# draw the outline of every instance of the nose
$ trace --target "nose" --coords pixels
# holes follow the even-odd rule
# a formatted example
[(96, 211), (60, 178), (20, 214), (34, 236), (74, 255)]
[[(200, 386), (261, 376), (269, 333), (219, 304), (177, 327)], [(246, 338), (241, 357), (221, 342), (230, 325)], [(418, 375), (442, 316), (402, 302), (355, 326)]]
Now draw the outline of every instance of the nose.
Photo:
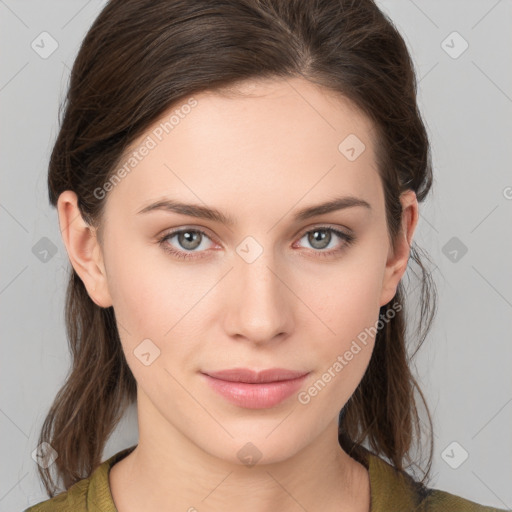
[(239, 257), (230, 275), (227, 304), (228, 308), (225, 318), (225, 329), (230, 336), (248, 341), (258, 345), (267, 344), (274, 341), (279, 337), (283, 339), (292, 333), (294, 325), (294, 309), (298, 301), (287, 285), (287, 272), (280, 267), (276, 267), (274, 259), (269, 251), (265, 251), (254, 261), (250, 263)]

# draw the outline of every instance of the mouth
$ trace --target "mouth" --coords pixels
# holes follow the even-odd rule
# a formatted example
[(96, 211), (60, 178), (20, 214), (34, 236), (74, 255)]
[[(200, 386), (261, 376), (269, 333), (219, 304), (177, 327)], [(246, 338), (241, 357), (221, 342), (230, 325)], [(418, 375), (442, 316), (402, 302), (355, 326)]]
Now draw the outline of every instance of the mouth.
[(230, 382), (241, 382), (250, 384), (276, 382), (291, 380), (304, 376), (310, 372), (302, 371), (297, 371), (280, 368), (274, 368), (259, 370), (253, 370), (246, 368), (232, 368), (234, 369), (229, 369), (212, 372), (203, 372), (211, 377)]
[(203, 377), (211, 388), (230, 402), (240, 407), (252, 409), (262, 409), (275, 407), (300, 389), (306, 377), (311, 372), (298, 371), (280, 368), (274, 368), (257, 371), (245, 368), (230, 369), (212, 372), (201, 372)]

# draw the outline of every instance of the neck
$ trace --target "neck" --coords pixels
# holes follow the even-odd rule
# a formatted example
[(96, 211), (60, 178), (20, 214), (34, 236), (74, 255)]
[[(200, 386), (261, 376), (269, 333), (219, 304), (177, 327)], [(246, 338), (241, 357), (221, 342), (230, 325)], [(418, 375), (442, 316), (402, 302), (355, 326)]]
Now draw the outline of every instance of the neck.
[(338, 443), (338, 420), (337, 415), (319, 437), (291, 457), (274, 463), (252, 465), (232, 462), (215, 456), (199, 447), (163, 418), (161, 422), (151, 415), (139, 415), (139, 443), (132, 453), (113, 466), (110, 472), (110, 482), (113, 498), (119, 512), (130, 512), (138, 510), (168, 512), (179, 510), (192, 512), (215, 511), (231, 511), (258, 512), (282, 510), (318, 510), (344, 512), (366, 512), (370, 510), (369, 498), (370, 493), (367, 469), (349, 456)]

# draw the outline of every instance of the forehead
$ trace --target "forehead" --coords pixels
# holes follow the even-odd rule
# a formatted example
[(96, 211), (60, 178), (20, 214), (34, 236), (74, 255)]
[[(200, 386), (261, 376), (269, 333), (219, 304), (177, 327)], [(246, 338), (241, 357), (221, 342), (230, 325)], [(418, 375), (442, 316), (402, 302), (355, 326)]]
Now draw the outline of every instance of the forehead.
[(222, 90), (208, 91), (184, 99), (172, 107), (149, 127), (131, 146), (116, 169), (125, 168), (124, 176), (109, 194), (107, 208), (122, 208), (131, 215), (153, 200), (169, 195), (183, 200), (219, 205), (228, 203), (232, 206), (261, 209), (263, 199), (272, 204), (278, 202), (290, 206), (307, 195), (308, 204), (318, 197), (325, 199), (326, 193), (349, 193), (373, 201), (378, 200), (380, 180), (375, 166), (374, 143), (374, 126), (345, 97), (301, 79), (251, 80)]

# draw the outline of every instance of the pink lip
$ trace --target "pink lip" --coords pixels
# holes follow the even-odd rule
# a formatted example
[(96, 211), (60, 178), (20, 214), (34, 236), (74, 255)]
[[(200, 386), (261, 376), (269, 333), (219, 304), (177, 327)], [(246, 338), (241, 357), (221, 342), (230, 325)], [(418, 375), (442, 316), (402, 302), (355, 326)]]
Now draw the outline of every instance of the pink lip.
[(309, 372), (302, 372), (276, 368), (259, 371), (242, 368), (237, 368), (215, 372), (202, 373), (208, 384), (211, 388), (232, 403), (239, 406), (252, 409), (261, 409), (275, 406), (297, 391), (301, 386)]

